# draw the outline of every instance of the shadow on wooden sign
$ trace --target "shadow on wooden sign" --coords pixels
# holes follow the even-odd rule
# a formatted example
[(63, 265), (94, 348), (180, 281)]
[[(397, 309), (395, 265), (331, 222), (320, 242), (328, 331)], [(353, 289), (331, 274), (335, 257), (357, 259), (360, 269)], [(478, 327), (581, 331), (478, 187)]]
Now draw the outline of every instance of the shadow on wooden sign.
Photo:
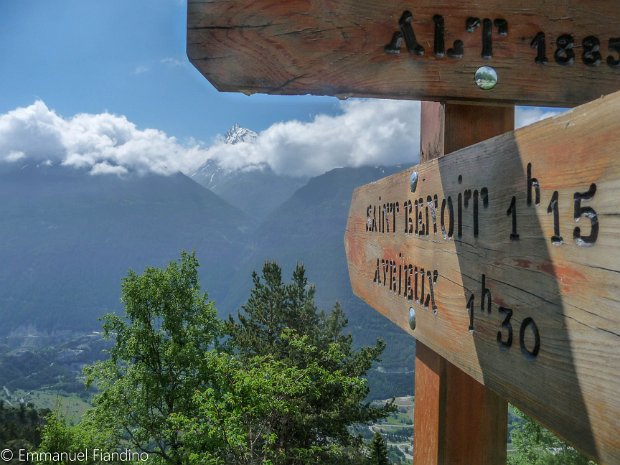
[[(589, 455), (605, 463), (620, 463), (620, 311), (620, 123), (620, 92), (585, 105), (565, 114), (475, 145), (357, 189), (353, 197), (345, 239), (350, 276), (354, 292), (438, 354), (525, 411)], [(416, 330), (410, 330), (409, 311), (415, 312)]]

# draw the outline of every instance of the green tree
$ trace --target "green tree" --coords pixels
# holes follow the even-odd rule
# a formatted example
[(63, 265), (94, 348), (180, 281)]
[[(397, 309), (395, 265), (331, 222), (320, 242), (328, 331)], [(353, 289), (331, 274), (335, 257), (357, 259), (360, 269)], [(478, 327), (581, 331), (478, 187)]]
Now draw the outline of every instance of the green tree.
[(370, 444), (370, 454), (369, 465), (389, 465), (390, 463), (388, 456), (388, 451), (386, 442), (383, 437), (379, 432), (376, 431)]
[(350, 334), (343, 334), (348, 321), (338, 303), (330, 313), (318, 311), (314, 301), (315, 288), (308, 284), (303, 266), (297, 265), (290, 283), (282, 283), (281, 267), (274, 263), (265, 263), (261, 277), (253, 273), (254, 287), (247, 302), (242, 308), (237, 321), (230, 319), (227, 325), (231, 345), (241, 360), (249, 363), (256, 357), (266, 357), (287, 368), (297, 377), (293, 380), (301, 390), (284, 397), (288, 407), (270, 414), (267, 428), (274, 439), (269, 448), (279, 451), (279, 458), (272, 463), (291, 464), (361, 462), (365, 461), (363, 439), (350, 433), (352, 425), (373, 422), (385, 417), (395, 409), (391, 403), (377, 408), (364, 401), (369, 393), (365, 375), (383, 351), (384, 343), (379, 341), (373, 346), (354, 350)]
[[(262, 279), (254, 275), (255, 286), (238, 322), (230, 320), (225, 333), (212, 305), (200, 291), (197, 273), (198, 263), (194, 255), (183, 253), (179, 262), (171, 262), (165, 269), (147, 268), (141, 276), (131, 271), (121, 284), (126, 316), (108, 315), (104, 318), (104, 335), (115, 340), (108, 359), (86, 368), (87, 384), (95, 384), (99, 391), (94, 400), (94, 406), (79, 425), (71, 426), (57, 416), (51, 416), (43, 434), (46, 451), (79, 450), (89, 446), (112, 450), (129, 448), (150, 453), (152, 463), (176, 465), (246, 465), (367, 464), (367, 449), (361, 437), (351, 434), (353, 425), (377, 421), (395, 410), (392, 405), (374, 407), (365, 401), (369, 390), (364, 376), (383, 349), (382, 343), (356, 350), (352, 348), (352, 336), (343, 334), (347, 321), (338, 304), (330, 314), (319, 312), (314, 303), (314, 288), (308, 285), (303, 268), (297, 267), (292, 284), (282, 284), (280, 268), (274, 264), (266, 265)], [(219, 343), (219, 337), (228, 336), (226, 351)]]
[(262, 271), (262, 279), (255, 271), (252, 275), (253, 288), (247, 302), (243, 306), (236, 320), (230, 317), (227, 327), (235, 350), (243, 356), (248, 357), (255, 355), (271, 355), (279, 360), (288, 357), (288, 345), (284, 344), (281, 335), (285, 329), (293, 330), (300, 334), (308, 335), (316, 339), (319, 335), (318, 329), (324, 314), (319, 313), (314, 303), (315, 288), (308, 285), (303, 266), (296, 266), (290, 285), (283, 283), (281, 268), (275, 263), (266, 262)]
[(519, 424), (514, 427), (511, 434), (512, 445), (514, 452), (508, 457), (508, 465), (596, 465), (572, 447), (562, 441), (549, 431), (519, 410), (511, 406), (511, 411), (520, 419)]
[(39, 429), (44, 417), (50, 412), (47, 410), (36, 410), (32, 404), (28, 404), (20, 403), (19, 407), (6, 406), (4, 401), (0, 401), (0, 448), (13, 450), (14, 458), (10, 463), (18, 463), (17, 454), (20, 449), (33, 450), (38, 446), (41, 440)]
[(287, 366), (268, 357), (254, 357), (244, 361), (232, 355), (212, 352), (207, 355), (213, 370), (213, 384), (211, 388), (196, 394), (198, 410), (190, 416), (178, 415), (178, 426), (185, 431), (187, 440), (193, 444), (194, 453), (190, 458), (193, 464), (269, 464), (284, 463), (287, 459), (287, 452), (278, 446), (278, 437), (275, 428), (279, 418), (295, 411), (306, 396), (316, 389), (310, 374), (306, 371)]
[(125, 317), (112, 314), (104, 316), (104, 335), (108, 338), (113, 337), (115, 342), (108, 359), (86, 368), (87, 384), (95, 384), (99, 391), (94, 400), (94, 409), (90, 414), (96, 423), (109, 426), (112, 442), (119, 447), (128, 446), (135, 450), (149, 453), (152, 461), (178, 465), (187, 463), (190, 452), (186, 444), (183, 432), (176, 428), (175, 417), (180, 414), (188, 415), (196, 410), (194, 395), (197, 390), (205, 390), (209, 387), (210, 373), (204, 355), (215, 343), (220, 331), (220, 324), (214, 307), (200, 289), (197, 270), (199, 265), (195, 255), (183, 252), (179, 262), (171, 262), (165, 269), (147, 268), (141, 276), (131, 270), (122, 283), (122, 301), (125, 307)]
[[(89, 464), (99, 463), (94, 460), (92, 452), (95, 448), (105, 451), (113, 451), (116, 445), (108, 425), (99, 423), (96, 418), (92, 416), (93, 411), (88, 412), (79, 424), (75, 425), (70, 424), (60, 412), (57, 410), (48, 414), (45, 419), (45, 423), (41, 435), (41, 442), (38, 448), (39, 453), (79, 453), (87, 450), (91, 451), (88, 460), (82, 463)], [(52, 461), (41, 460), (42, 464), (59, 464), (70, 465), (72, 461)], [(41, 454), (42, 459), (46, 457)]]

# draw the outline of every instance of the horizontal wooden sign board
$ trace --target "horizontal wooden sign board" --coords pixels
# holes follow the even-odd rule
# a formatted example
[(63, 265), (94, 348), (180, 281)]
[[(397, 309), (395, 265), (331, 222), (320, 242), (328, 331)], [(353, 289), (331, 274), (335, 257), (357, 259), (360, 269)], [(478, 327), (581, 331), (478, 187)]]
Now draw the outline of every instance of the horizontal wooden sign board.
[[(447, 360), (525, 411), (602, 463), (620, 464), (620, 238), (620, 92), (585, 105), (565, 114), (489, 140), (356, 189), (353, 196), (344, 243), (354, 293)], [(410, 329), (410, 314), (415, 313), (415, 330)]]
[[(188, 0), (187, 52), (191, 62), (218, 90), (278, 94), (303, 94), (433, 100), (445, 101), (458, 100), (561, 106), (577, 105), (620, 89), (620, 6), (616, 0), (481, 0), (476, 2), (423, 0), (409, 1), (381, 0), (324, 1), (312, 0), (291, 0), (284, 2), (265, 0)], [(497, 85), (485, 91), (475, 83), (476, 72), (483, 66), (492, 66), (497, 74)], [(487, 72), (478, 75), (481, 87), (489, 85)]]

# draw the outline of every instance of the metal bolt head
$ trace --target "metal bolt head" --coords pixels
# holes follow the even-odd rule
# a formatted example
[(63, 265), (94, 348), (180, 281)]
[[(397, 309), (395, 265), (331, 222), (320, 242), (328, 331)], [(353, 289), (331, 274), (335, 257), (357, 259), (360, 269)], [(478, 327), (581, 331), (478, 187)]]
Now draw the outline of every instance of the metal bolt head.
[(418, 173), (415, 171), (411, 174), (410, 179), (410, 188), (411, 192), (415, 192), (417, 187), (418, 179)]
[(408, 319), (409, 325), (412, 330), (415, 330), (416, 326), (416, 316), (415, 309), (412, 307), (410, 307), (409, 311), (409, 315)]
[(485, 90), (491, 90), (497, 85), (498, 81), (498, 75), (496, 71), (493, 67), (487, 66), (482, 66), (476, 71), (474, 79), (476, 84), (480, 89)]

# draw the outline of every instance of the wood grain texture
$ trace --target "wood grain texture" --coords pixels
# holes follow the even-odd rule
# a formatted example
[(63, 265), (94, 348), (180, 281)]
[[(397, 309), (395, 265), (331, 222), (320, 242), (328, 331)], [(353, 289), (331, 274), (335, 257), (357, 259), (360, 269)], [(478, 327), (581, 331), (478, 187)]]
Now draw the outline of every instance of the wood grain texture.
[[(451, 1), (419, 0), (415, 2), (388, 0), (289, 0), (285, 2), (266, 0), (188, 0), (187, 51), (190, 61), (218, 90), (251, 93), (333, 95), (343, 97), (355, 96), (446, 101), (457, 100), (562, 106), (576, 105), (620, 89), (620, 69), (607, 66), (607, 56), (616, 61), (619, 55), (609, 48), (609, 39), (620, 37), (620, 9), (616, 0), (503, 0)], [(383, 50), (399, 27), (399, 20), (406, 9), (413, 14), (413, 26), (417, 40), (425, 50), (423, 57), (408, 53), (404, 44), (399, 55), (388, 54)], [(466, 22), (470, 17), (504, 19), (508, 22), (508, 36), (500, 36), (495, 25), (492, 29), (492, 59), (482, 59), (482, 26), (470, 33), (466, 31)], [(457, 39), (464, 43), (464, 58), (437, 57), (434, 53), (434, 14), (444, 17), (446, 52)], [(575, 63), (567, 67), (555, 62), (556, 40), (565, 33), (574, 36)], [(499, 75), (499, 83), (493, 90), (483, 91), (474, 84), (474, 73), (482, 65), (494, 66)], [(600, 40), (601, 65), (593, 67), (584, 64), (582, 41), (590, 35)], [(530, 45), (539, 32), (545, 32), (547, 65), (534, 63), (537, 53)]]
[[(620, 313), (620, 121), (620, 93), (597, 100), (565, 114), (489, 140), (426, 163), (355, 190), (344, 240), (354, 293), (460, 369), (534, 417), (602, 464), (620, 463)], [(389, 275), (380, 272), (381, 284), (374, 282), (378, 258), (395, 261), (394, 276), (408, 263), (428, 272), (438, 271), (433, 287), (435, 313), (428, 284), (420, 302), (406, 298), (402, 279), (394, 279), (394, 291), (384, 284)], [(432, 212), (421, 223), (430, 225), (428, 235), (404, 234), (404, 202), (438, 194), (437, 232), (433, 231)], [(368, 232), (367, 206), (387, 204), (399, 201), (400, 210), (396, 217), (396, 232)], [(457, 194), (477, 190), (479, 195), (488, 188), (488, 207), (479, 202), (479, 233), (474, 236), (473, 201), (462, 207), (462, 236), (457, 237)], [(455, 213), (454, 237), (445, 239), (440, 228), (442, 198), (451, 197)], [(587, 248), (578, 244), (573, 235), (587, 238), (593, 231), (586, 207), (595, 211), (598, 222), (597, 240)], [(531, 206), (527, 204), (527, 166), (531, 163), (531, 177), (540, 185), (540, 201), (537, 205), (533, 182)], [(551, 240), (555, 233), (552, 201), (557, 191), (558, 223), (563, 242), (554, 246)], [(585, 194), (595, 183), (596, 193), (580, 203), (578, 222), (575, 218), (575, 193)], [(517, 210), (518, 240), (512, 240), (512, 217), (509, 211), (513, 196)], [(492, 304), (481, 308), (483, 274)], [(413, 332), (408, 325), (409, 307), (416, 309), (417, 328)], [(508, 347), (507, 311), (498, 308), (511, 309), (512, 344)], [(410, 192), (410, 174), (416, 170), (419, 179), (415, 194)], [(473, 331), (467, 303), (474, 294)], [(535, 336), (533, 320), (539, 333), (539, 350), (535, 357)]]
[[(420, 162), (426, 162), (444, 155), (445, 135), (446, 131), (445, 120), (445, 105), (438, 102), (423, 101), (421, 104), (420, 129)], [(459, 132), (458, 128), (452, 128), (452, 130)], [(488, 137), (494, 136), (498, 134), (493, 134)], [(481, 139), (475, 142), (483, 140)]]
[(420, 342), (416, 340), (415, 392), (414, 421), (414, 463), (422, 463), (428, 465), (435, 465), (443, 462), (441, 454), (445, 432), (446, 380), (446, 360)]
[(507, 417), (507, 406), (506, 401), (420, 342), (416, 341), (416, 381), (414, 419), (414, 464), (421, 463), (428, 465), (504, 465), (506, 461)]
[[(507, 403), (492, 391), (431, 350), (418, 340), (416, 346), (415, 392), (416, 398), (414, 440), (414, 463), (422, 463), (426, 465), (467, 465), (471, 464), (486, 465), (504, 465), (506, 461), (507, 415)], [(452, 151), (509, 131), (514, 129), (514, 107), (453, 105), (434, 102), (422, 102), (421, 115), (421, 161), (443, 156), (445, 149)]]
[(441, 104), (437, 102), (422, 101), (421, 107), (420, 156), (420, 162), (425, 162), (495, 136), (505, 133), (514, 129), (514, 119), (515, 115), (513, 106), (491, 106), (456, 104)]
[(444, 153), (447, 154), (509, 131), (514, 130), (515, 113), (514, 106), (498, 107), (448, 104), (444, 106), (445, 131), (444, 140)]
[(440, 464), (445, 465), (469, 465), (474, 463), (480, 465), (505, 465), (507, 457), (507, 403), (489, 388), (479, 383), (454, 365), (446, 361), (445, 416), (445, 432), (442, 436), (442, 451)]

